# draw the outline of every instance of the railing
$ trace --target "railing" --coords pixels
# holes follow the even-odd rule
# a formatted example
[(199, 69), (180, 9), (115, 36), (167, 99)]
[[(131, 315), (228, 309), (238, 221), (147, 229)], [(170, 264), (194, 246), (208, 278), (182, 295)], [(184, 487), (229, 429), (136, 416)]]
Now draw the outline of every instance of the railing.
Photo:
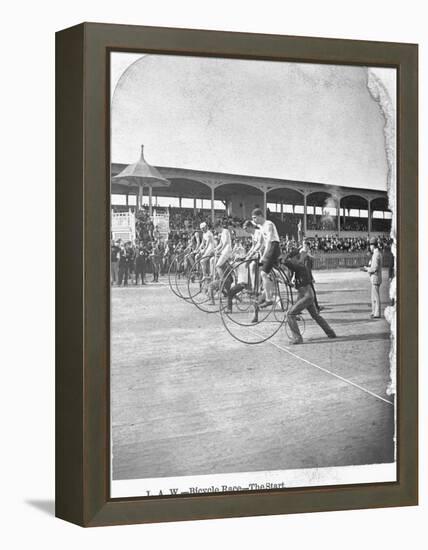
[(124, 241), (133, 241), (135, 238), (135, 216), (131, 211), (117, 213), (112, 211), (111, 214), (111, 234), (113, 239), (116, 240), (120, 238)]
[[(358, 268), (368, 264), (369, 260), (369, 254), (366, 252), (332, 252), (328, 253), (320, 252), (314, 254), (313, 269), (327, 269), (350, 268)], [(387, 250), (382, 252), (383, 260), (383, 267), (389, 267), (392, 260), (392, 256), (391, 251)]]
[(337, 230), (329, 229), (322, 230), (308, 229), (305, 235), (305, 238), (326, 237), (354, 238), (381, 237), (389, 237), (389, 231), (371, 231), (369, 234), (367, 230), (360, 231), (356, 230), (348, 230), (350, 231), (342, 230), (340, 232), (340, 236)]

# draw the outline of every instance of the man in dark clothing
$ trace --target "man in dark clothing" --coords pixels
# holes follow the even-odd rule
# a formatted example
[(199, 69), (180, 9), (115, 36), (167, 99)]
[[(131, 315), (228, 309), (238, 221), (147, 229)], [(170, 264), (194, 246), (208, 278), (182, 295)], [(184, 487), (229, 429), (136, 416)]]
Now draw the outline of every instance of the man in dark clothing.
[(287, 312), (287, 321), (293, 337), (290, 341), (290, 344), (301, 344), (303, 341), (296, 318), (306, 308), (310, 315), (323, 330), (329, 338), (335, 338), (336, 334), (323, 317), (318, 312), (314, 303), (314, 293), (312, 287), (311, 277), (297, 249), (295, 249), (288, 254), (284, 261), (286, 266), (294, 276), (294, 280), (298, 295), (298, 299)]
[(135, 274), (135, 270), (136, 250), (135, 248), (129, 240), (126, 244), (128, 256), (129, 270), (128, 275), (129, 273), (129, 278), (131, 278), (131, 274)]
[[(395, 275), (395, 259), (393, 254), (391, 252), (390, 264), (388, 270), (388, 275), (390, 286), (391, 284), (392, 286)], [(391, 299), (391, 306), (395, 306), (395, 299), (393, 296)]]
[(151, 263), (152, 261), (153, 277), (153, 282), (159, 282), (159, 277), (161, 261), (161, 253), (158, 242), (153, 242), (152, 244), (152, 248), (150, 253)]
[(132, 251), (128, 243), (124, 246), (122, 245), (119, 252), (119, 278), (118, 283), (120, 287), (123, 281), (124, 286), (128, 286), (129, 268), (130, 264), (132, 260)]
[(316, 308), (320, 313), (321, 308), (318, 302), (316, 292), (314, 286), (314, 278), (312, 273), (313, 265), (313, 257), (310, 253), (310, 246), (311, 244), (309, 240), (305, 240), (302, 247), (300, 251), (300, 258), (303, 260), (304, 264), (308, 271), (311, 279), (311, 285), (314, 295), (314, 303)]
[(165, 245), (163, 241), (159, 239), (157, 242), (158, 244), (159, 256), (160, 254), (159, 263), (159, 268), (160, 274), (162, 277), (165, 273), (164, 267), (164, 263)]
[(137, 254), (135, 262), (135, 285), (138, 285), (138, 281), (141, 276), (141, 284), (145, 286), (145, 271), (146, 257), (144, 247), (140, 246), (137, 251)]

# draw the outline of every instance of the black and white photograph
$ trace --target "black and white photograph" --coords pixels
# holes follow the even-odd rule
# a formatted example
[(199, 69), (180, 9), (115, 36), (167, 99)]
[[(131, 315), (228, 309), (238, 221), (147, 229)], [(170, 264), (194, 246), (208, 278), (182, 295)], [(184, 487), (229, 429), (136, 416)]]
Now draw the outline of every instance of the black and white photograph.
[(396, 481), (396, 264), (398, 244), (396, 230), (396, 69), (392, 68), (112, 51), (110, 55), (110, 242), (111, 282), (110, 327), (111, 498), (265, 490)]
[(2, 387), (3, 548), (82, 550), (151, 547), (161, 550), (266, 550), (284, 545), (304, 550), (399, 550), (425, 547), (428, 503), (427, 340), (424, 336), (428, 309), (427, 192), (428, 111), (422, 104), (428, 93), (428, 38), (422, 3), (360, 2), (218, 2), (210, 5), (194, 0), (145, 2), (101, 0), (48, 3), (9, 3), (4, 7), (2, 95), (4, 228)]

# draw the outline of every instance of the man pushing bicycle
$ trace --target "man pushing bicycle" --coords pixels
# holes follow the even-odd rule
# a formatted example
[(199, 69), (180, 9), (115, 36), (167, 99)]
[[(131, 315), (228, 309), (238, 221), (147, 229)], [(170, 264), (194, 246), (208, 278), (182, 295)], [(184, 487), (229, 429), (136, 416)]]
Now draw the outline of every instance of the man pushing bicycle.
[(287, 313), (287, 322), (291, 332), (292, 338), (289, 343), (293, 345), (304, 343), (299, 329), (296, 317), (306, 308), (311, 316), (326, 334), (330, 338), (336, 338), (336, 334), (327, 322), (319, 313), (315, 305), (315, 297), (312, 285), (312, 278), (299, 253), (299, 249), (293, 249), (286, 257), (283, 262), (294, 276), (294, 282), (298, 295), (298, 299), (290, 308)]

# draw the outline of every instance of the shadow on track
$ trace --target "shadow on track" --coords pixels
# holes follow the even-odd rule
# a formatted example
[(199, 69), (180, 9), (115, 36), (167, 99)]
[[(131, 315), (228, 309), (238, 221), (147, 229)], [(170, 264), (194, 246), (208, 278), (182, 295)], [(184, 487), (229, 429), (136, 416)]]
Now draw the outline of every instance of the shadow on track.
[(361, 341), (368, 341), (387, 340), (391, 337), (388, 333), (385, 332), (373, 333), (353, 335), (342, 336), (338, 335), (334, 340), (322, 338), (318, 339), (308, 339), (304, 342), (307, 344), (326, 344), (346, 342)]

